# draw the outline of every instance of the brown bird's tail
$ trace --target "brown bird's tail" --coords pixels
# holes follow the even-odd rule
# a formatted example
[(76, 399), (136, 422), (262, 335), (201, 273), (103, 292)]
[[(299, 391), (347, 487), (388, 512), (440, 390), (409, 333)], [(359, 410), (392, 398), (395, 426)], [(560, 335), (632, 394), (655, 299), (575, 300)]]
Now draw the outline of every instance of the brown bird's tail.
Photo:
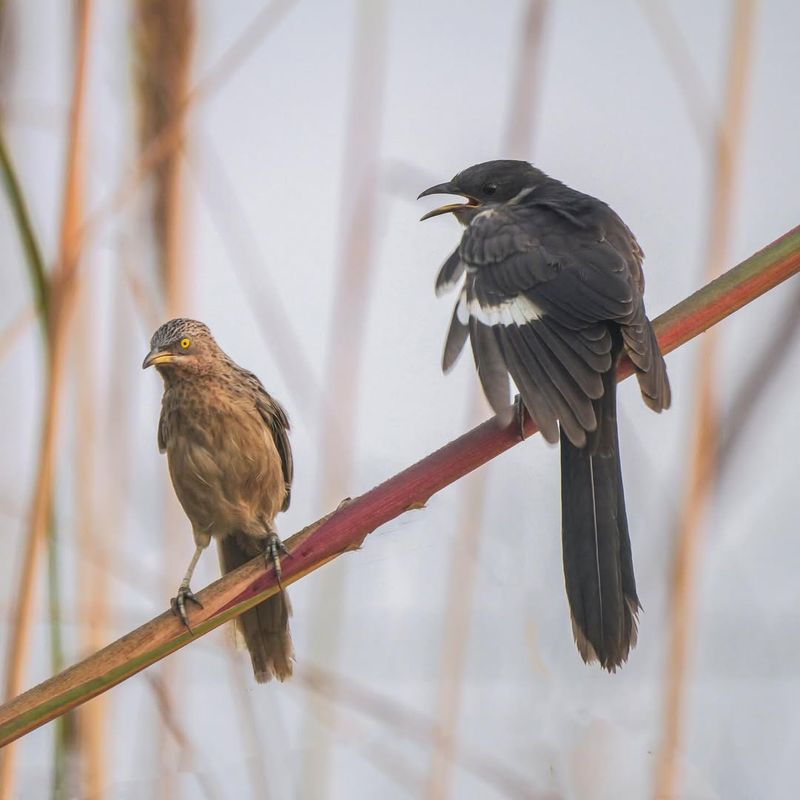
[(577, 449), (561, 431), (562, 523), (562, 541), (565, 578), (575, 640), (584, 662), (598, 661), (606, 670), (613, 671), (627, 659), (630, 650), (636, 643), (638, 605), (624, 497), (617, 430), (615, 369), (603, 375), (604, 395), (594, 404), (599, 426), (588, 438), (586, 447)]
[[(281, 682), (291, 677), (294, 652), (288, 623), (291, 607), (287, 593), (283, 590), (237, 617), (235, 622), (237, 633), (241, 634), (245, 645), (250, 654), (256, 682), (263, 683), (268, 682), (274, 676)], [(238, 533), (218, 540), (220, 561), (223, 574), (228, 573), (264, 551), (262, 540)]]

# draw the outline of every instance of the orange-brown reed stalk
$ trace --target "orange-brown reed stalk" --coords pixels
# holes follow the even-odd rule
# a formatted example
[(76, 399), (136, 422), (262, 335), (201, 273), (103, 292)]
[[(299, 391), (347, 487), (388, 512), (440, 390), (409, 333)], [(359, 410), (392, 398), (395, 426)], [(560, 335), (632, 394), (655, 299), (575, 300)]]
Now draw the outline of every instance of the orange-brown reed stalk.
[[(679, 764), (687, 679), (696, 611), (694, 594), (704, 520), (715, 479), (718, 430), (717, 399), (715, 395), (716, 378), (717, 334), (713, 329), (701, 340), (697, 376), (694, 429), (689, 456), (688, 480), (678, 523), (673, 582), (670, 600), (670, 613), (667, 657), (668, 663), (664, 697), (662, 740), (656, 765), (654, 798), (674, 797), (680, 788)], [(728, 251), (735, 189), (736, 168), (744, 129), (746, 92), (749, 74), (756, 5), (755, 0), (736, 0), (729, 53), (725, 104), (722, 118), (716, 132), (709, 227), (706, 256), (706, 276), (711, 280), (722, 272)]]
[[(344, 154), (340, 229), (343, 233), (336, 286), (332, 300), (330, 350), (325, 360), (327, 371), (324, 384), (329, 400), (322, 409), (320, 494), (323, 507), (329, 507), (345, 497), (351, 486), (357, 442), (358, 394), (365, 325), (372, 282), (376, 212), (378, 205), (378, 168), (387, 30), (387, 3), (383, 0), (362, 0), (357, 4), (355, 46), (351, 66), (351, 81)], [(346, 575), (344, 565), (338, 565), (319, 580), (314, 605), (311, 640), (314, 649), (313, 660), (335, 666), (339, 657), (346, 601)], [(310, 695), (304, 735), (306, 762), (301, 770), (300, 796), (323, 797), (328, 787), (331, 743), (335, 738), (336, 717), (334, 704), (321, 704), (316, 696)], [(316, 719), (321, 719), (327, 732), (320, 729)]]
[[(49, 283), (50, 320), (47, 343), (48, 359), (38, 468), (30, 508), (23, 563), (19, 572), (19, 582), (15, 595), (17, 602), (9, 644), (4, 695), (7, 699), (20, 692), (29, 646), (34, 610), (34, 591), (42, 547), (50, 519), (52, 491), (59, 432), (60, 404), (64, 381), (71, 320), (75, 298), (77, 264), (80, 252), (78, 234), (83, 213), (84, 123), (84, 106), (92, 0), (81, 0), (77, 4), (77, 44), (70, 110), (58, 258)], [(0, 800), (6, 800), (13, 795), (14, 775), (14, 748), (6, 747), (0, 754)]]
[[(457, 526), (458, 533), (453, 543), (445, 608), (437, 698), (437, 732), (426, 782), (425, 797), (435, 800), (449, 796), (460, 715), (472, 618), (473, 603), (480, 552), (488, 471), (483, 470), (465, 480)], [(502, 157), (530, 160), (539, 86), (541, 82), (541, 58), (549, 0), (529, 0), (524, 15), (517, 69), (514, 77), (510, 109)], [(475, 386), (470, 403), (469, 420), (473, 424), (485, 407), (479, 389)]]
[(160, 163), (177, 149), (182, 141), (185, 115), (219, 90), (253, 53), (264, 39), (281, 21), (298, 0), (274, 0), (258, 12), (240, 35), (209, 70), (181, 99), (177, 111), (148, 143), (141, 152), (128, 176), (110, 198), (102, 203), (88, 215), (80, 232), (81, 238), (90, 237), (96, 233), (111, 215), (117, 212), (133, 197), (143, 181)]
[[(100, 431), (97, 397), (97, 377), (94, 360), (91, 356), (96, 335), (92, 307), (94, 300), (91, 281), (81, 281), (75, 346), (73, 354), (75, 395), (76, 526), (75, 545), (78, 554), (76, 565), (80, 653), (84, 654), (96, 651), (108, 637), (108, 579), (105, 549), (98, 547), (100, 527), (98, 516), (98, 483), (102, 472), (98, 469), (96, 444)], [(89, 797), (101, 797), (106, 781), (105, 759), (107, 738), (104, 723), (106, 698), (98, 698), (79, 709), (77, 746), (80, 760), (80, 788), (77, 793)]]
[[(140, 158), (145, 158), (153, 143), (168, 130), (171, 145), (154, 166), (149, 176), (152, 183), (148, 213), (149, 227), (152, 231), (157, 270), (166, 318), (179, 316), (185, 308), (187, 289), (187, 260), (183, 251), (183, 194), (181, 150), (186, 136), (186, 99), (189, 95), (189, 80), (195, 36), (195, 14), (193, 0), (172, 0), (168, 4), (157, 0), (137, 0), (135, 7), (134, 42), (137, 110), (139, 127)], [(178, 739), (169, 735), (169, 726), (160, 726), (156, 742), (156, 755), (161, 765), (160, 797), (171, 798), (178, 793), (174, 782), (175, 770), (168, 768), (168, 762), (179, 759), (185, 748)], [(173, 496), (169, 493), (164, 508), (163, 565), (181, 563), (181, 515)], [(159, 708), (181, 708), (180, 686), (174, 662), (162, 665), (159, 685), (163, 696)], [(175, 576), (167, 566), (161, 581), (161, 589), (168, 597), (174, 589)]]

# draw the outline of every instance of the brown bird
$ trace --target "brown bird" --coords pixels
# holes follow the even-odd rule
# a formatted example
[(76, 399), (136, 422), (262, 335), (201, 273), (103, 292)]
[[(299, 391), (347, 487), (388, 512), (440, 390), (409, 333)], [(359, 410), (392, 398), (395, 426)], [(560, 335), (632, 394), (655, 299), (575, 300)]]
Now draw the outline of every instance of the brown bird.
[[(188, 629), (187, 602), (199, 604), (189, 587), (195, 566), (213, 536), (217, 541), (222, 572), (226, 574), (260, 554), (271, 560), (280, 579), (280, 551), (286, 552), (272, 524), (276, 514), (289, 508), (293, 466), (287, 415), (254, 374), (238, 366), (217, 344), (206, 324), (188, 319), (172, 319), (154, 333), (143, 368), (154, 365), (165, 383), (158, 429), (158, 450), (167, 454), (170, 475), (177, 496), (192, 525), (196, 549), (172, 605)], [(265, 683), (274, 675), (281, 682), (292, 675), (293, 648), (288, 625), (291, 610), (287, 594), (283, 590), (238, 617), (236, 624), (250, 653), (256, 681)]]

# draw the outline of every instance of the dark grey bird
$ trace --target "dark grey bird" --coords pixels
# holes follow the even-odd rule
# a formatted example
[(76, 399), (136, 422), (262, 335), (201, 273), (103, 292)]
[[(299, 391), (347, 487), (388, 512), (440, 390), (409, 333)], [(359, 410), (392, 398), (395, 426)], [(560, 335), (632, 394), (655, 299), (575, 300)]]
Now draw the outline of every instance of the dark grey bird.
[[(192, 525), (196, 549), (172, 606), (188, 628), (186, 603), (198, 602), (189, 588), (194, 567), (212, 538), (216, 538), (223, 575), (261, 554), (271, 560), (280, 579), (280, 552), (284, 550), (273, 525), (276, 514), (289, 508), (293, 468), (287, 415), (254, 374), (240, 367), (221, 350), (205, 324), (189, 319), (172, 319), (154, 333), (143, 368), (154, 365), (164, 381), (164, 392), (158, 430), (158, 450), (167, 454), (169, 472), (177, 496)], [(274, 676), (281, 682), (292, 675), (293, 649), (288, 624), (291, 611), (288, 597), (283, 590), (242, 614), (235, 623), (250, 654), (256, 681), (265, 682)]]
[(561, 442), (563, 565), (574, 636), (582, 658), (613, 671), (625, 661), (636, 642), (639, 601), (636, 590), (624, 496), (617, 429), (615, 369), (624, 352), (633, 362), (644, 402), (657, 413), (669, 407), (671, 398), (665, 363), (644, 306), (643, 252), (629, 228), (606, 203), (570, 188), (523, 161), (499, 160), (468, 167), (448, 182), (431, 187), (419, 195), (450, 194), (466, 198), (466, 202), (443, 205), (421, 219), (451, 212), (465, 228), (458, 248), (445, 262), (436, 279), (437, 295), (457, 286), (463, 280), (444, 347), (443, 370), (450, 370), (469, 337), (484, 393), (496, 413), (507, 414), (511, 376), (525, 407), (549, 443)]

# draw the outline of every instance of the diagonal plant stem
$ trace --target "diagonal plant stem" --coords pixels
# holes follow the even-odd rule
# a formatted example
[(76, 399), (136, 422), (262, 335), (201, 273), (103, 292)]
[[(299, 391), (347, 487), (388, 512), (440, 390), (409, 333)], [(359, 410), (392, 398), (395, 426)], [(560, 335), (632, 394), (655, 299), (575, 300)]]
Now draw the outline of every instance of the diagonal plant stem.
[[(164, 613), (111, 645), (0, 707), (0, 748), (32, 730), (105, 691), (276, 593), (278, 589), (273, 571), (265, 572), (263, 558), (259, 557), (219, 580), (197, 595), (204, 607), (192, 615), (193, 635), (188, 633), (170, 611)], [(344, 553), (359, 549), (368, 534), (406, 511), (423, 508), (432, 495), (520, 442), (516, 421), (504, 426), (494, 417), (285, 541), (291, 555), (283, 560), (283, 584), (291, 584)], [(800, 271), (800, 227), (796, 228), (661, 315), (654, 323), (662, 350), (669, 353)], [(631, 362), (623, 362), (617, 374), (620, 380), (632, 374)], [(526, 438), (537, 431), (529, 417), (524, 425)]]

